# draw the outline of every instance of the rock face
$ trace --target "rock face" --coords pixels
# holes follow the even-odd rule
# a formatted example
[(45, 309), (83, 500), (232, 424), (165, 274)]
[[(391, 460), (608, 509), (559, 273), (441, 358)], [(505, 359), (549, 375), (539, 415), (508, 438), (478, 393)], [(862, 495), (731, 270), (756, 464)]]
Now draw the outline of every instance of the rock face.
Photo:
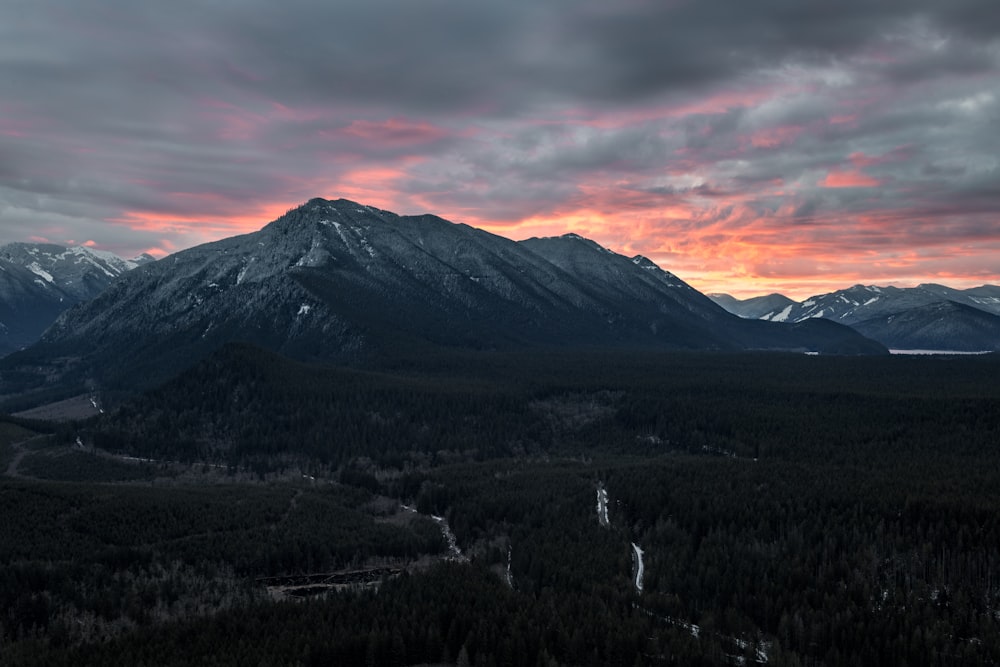
[(312, 199), (257, 232), (195, 247), (133, 270), (95, 298), (64, 313), (36, 345), (3, 361), (4, 376), (44, 376), (51, 382), (92, 381), (101, 386), (132, 388), (164, 379), (228, 341), (245, 341), (303, 360), (354, 361), (441, 346), (489, 349), (517, 346), (615, 346), (686, 349), (780, 349), (882, 354), (885, 349), (845, 327), (820, 322), (793, 326), (736, 318), (671, 274), (642, 257), (625, 258), (576, 235), (516, 242), (430, 215), (402, 216), (345, 200)]
[(13, 243), (0, 247), (0, 355), (4, 355), (37, 341), (46, 328), (54, 322), (59, 314), (75, 304), (95, 297), (120, 275), (153, 258), (146, 256), (137, 260), (125, 260), (112, 253), (94, 250), (84, 247), (68, 247), (52, 244)]

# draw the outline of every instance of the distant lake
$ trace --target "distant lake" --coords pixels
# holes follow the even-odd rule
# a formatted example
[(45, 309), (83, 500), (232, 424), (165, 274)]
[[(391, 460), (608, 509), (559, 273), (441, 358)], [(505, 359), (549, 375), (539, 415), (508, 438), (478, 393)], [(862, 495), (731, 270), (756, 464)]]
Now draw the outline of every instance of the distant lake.
[(894, 355), (977, 355), (990, 354), (992, 351), (965, 351), (943, 350), (906, 349), (889, 349), (890, 353)]

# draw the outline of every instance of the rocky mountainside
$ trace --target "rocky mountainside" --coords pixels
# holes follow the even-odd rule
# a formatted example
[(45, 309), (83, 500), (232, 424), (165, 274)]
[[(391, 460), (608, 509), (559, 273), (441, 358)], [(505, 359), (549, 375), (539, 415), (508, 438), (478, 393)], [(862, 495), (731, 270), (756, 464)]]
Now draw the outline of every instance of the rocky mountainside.
[(796, 302), (786, 296), (777, 293), (740, 300), (728, 294), (722, 293), (716, 293), (708, 295), (714, 302), (729, 312), (744, 318), (755, 319), (760, 319), (766, 315), (781, 311), (789, 306), (793, 306)]
[(1, 387), (3, 394), (74, 382), (91, 382), (103, 387), (133, 388), (166, 378), (229, 341), (245, 341), (298, 359), (355, 362), (442, 346), (489, 349), (517, 346), (601, 346), (696, 349), (778, 349), (881, 354), (885, 349), (845, 327), (815, 321), (793, 326), (737, 318), (647, 259), (622, 257), (576, 235), (516, 242), (430, 215), (403, 216), (344, 200), (313, 199), (256, 232), (192, 248), (130, 272), (93, 300), (66, 311), (36, 345), (2, 361), (2, 376), (18, 379)]
[(52, 244), (13, 243), (0, 247), (0, 356), (35, 342), (58, 315), (74, 304), (91, 299), (99, 294), (117, 277), (141, 264), (153, 260), (148, 255), (135, 260), (126, 260), (112, 253), (81, 247), (68, 247)]

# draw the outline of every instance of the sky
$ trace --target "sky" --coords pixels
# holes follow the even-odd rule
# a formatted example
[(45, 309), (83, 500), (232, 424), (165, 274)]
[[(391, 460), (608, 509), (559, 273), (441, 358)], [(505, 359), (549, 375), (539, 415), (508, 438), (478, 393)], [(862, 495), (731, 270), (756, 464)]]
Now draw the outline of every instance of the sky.
[(961, 288), (1000, 282), (1000, 8), (990, 0), (314, 0), (7, 0), (0, 5), (0, 242), (34, 241), (89, 245), (128, 256), (146, 252), (159, 256), (208, 241), (255, 230), (312, 197), (346, 198), (403, 214), (432, 213), (514, 239), (575, 232), (627, 256), (643, 254), (704, 292), (726, 292), (743, 297), (778, 291), (799, 299), (860, 283), (905, 286), (931, 281)]

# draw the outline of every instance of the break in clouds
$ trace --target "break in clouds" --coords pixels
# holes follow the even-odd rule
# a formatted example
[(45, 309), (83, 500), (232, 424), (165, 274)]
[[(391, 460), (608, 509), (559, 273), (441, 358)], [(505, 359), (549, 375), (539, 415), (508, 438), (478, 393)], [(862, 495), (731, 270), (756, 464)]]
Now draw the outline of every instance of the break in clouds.
[(1000, 281), (1000, 99), (1000, 13), (987, 1), (806, 3), (790, 0), (763, 2), (478, 2), (376, 0), (330, 3), (199, 2), (151, 3), (17, 1), (0, 11), (0, 243), (31, 238), (94, 243), (126, 255), (148, 250), (166, 252), (255, 228), (312, 196), (346, 197), (404, 213), (432, 212), (515, 238), (577, 231), (621, 252), (644, 254), (703, 289), (800, 290), (802, 295), (859, 281), (912, 283), (933, 280), (961, 286)]

